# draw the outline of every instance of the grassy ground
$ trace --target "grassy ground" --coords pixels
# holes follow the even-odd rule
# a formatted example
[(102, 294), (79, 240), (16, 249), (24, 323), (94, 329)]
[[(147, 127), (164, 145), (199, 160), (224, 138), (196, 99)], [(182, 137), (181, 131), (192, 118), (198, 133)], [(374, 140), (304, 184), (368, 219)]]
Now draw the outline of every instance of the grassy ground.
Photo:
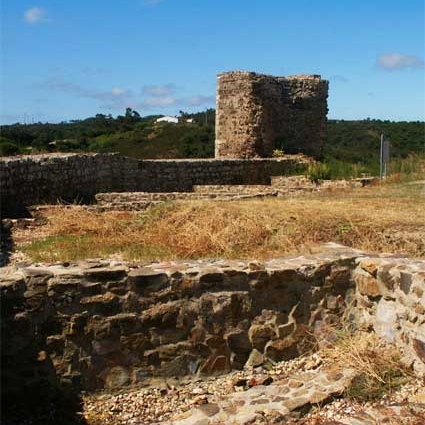
[(35, 229), (15, 230), (14, 237), (16, 247), (34, 260), (50, 262), (99, 257), (111, 257), (128, 260), (152, 260), (200, 258), (268, 258), (293, 253), (308, 252), (310, 247), (326, 242), (333, 241), (364, 250), (407, 254), (413, 257), (425, 257), (425, 184), (414, 184), (398, 183), (329, 193), (307, 194), (295, 197), (225, 202), (215, 201), (183, 202), (168, 203), (142, 213), (122, 212), (109, 212), (101, 213), (90, 211), (81, 206), (71, 207), (59, 206), (44, 210), (43, 214), (47, 217), (47, 224)]

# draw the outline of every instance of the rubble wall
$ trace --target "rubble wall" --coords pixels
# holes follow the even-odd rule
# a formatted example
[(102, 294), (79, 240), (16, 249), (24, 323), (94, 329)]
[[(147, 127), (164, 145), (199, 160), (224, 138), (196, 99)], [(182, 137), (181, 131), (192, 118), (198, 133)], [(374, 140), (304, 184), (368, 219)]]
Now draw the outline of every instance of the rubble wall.
[(20, 215), (26, 206), (43, 203), (72, 202), (93, 202), (95, 193), (104, 192), (190, 192), (193, 185), (238, 184), (269, 184), (272, 173), (285, 174), (298, 167), (299, 160), (294, 159), (224, 160), (207, 159), (161, 160), (140, 160), (115, 154), (51, 154), (4, 158), (0, 159), (0, 197), (2, 217)]
[(52, 368), (60, 380), (80, 389), (93, 390), (101, 388), (115, 389), (129, 385), (137, 385), (154, 376), (211, 375), (297, 357), (303, 350), (306, 336), (313, 334), (319, 339), (327, 338), (323, 330), (343, 319), (354, 328), (366, 327), (400, 346), (405, 356), (419, 373), (425, 374), (425, 262), (393, 258), (367, 257), (356, 251), (333, 245), (324, 252), (313, 257), (288, 257), (266, 261), (180, 261), (144, 265), (93, 261), (85, 261), (74, 264), (18, 266), (1, 270), (2, 360), (4, 384), (9, 392), (19, 392), (21, 387), (39, 379), (43, 372)]
[(317, 75), (299, 75), (284, 77), (277, 77), (249, 72), (235, 71), (218, 75), (217, 84), (216, 107), (216, 131), (215, 154), (216, 158), (237, 158), (270, 157), (275, 148), (281, 148), (287, 153), (297, 153), (301, 152), (319, 158), (322, 152), (326, 126), (328, 82)]

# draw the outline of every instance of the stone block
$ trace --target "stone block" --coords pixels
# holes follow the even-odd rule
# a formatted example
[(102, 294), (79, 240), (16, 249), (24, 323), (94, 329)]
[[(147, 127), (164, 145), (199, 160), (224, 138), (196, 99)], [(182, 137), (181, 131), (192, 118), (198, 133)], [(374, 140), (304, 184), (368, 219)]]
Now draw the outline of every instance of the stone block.
[(247, 361), (245, 365), (246, 368), (252, 368), (257, 367), (263, 364), (264, 362), (264, 357), (262, 353), (256, 349), (254, 348), (251, 352)]
[(125, 267), (93, 267), (83, 271), (83, 276), (91, 281), (105, 281), (121, 279), (126, 276), (127, 271)]
[(199, 375), (211, 375), (222, 374), (231, 371), (231, 365), (229, 357), (225, 355), (212, 355), (200, 366), (199, 371)]
[(264, 355), (265, 359), (269, 359), (273, 362), (286, 361), (294, 358), (298, 356), (299, 354), (296, 341), (293, 337), (288, 337), (284, 339), (280, 339), (273, 341), (269, 341), (266, 345), (264, 349)]
[(269, 325), (257, 325), (253, 324), (250, 328), (248, 332), (249, 340), (254, 348), (262, 352), (265, 346), (268, 341), (275, 338), (276, 336), (275, 328)]
[(130, 290), (142, 295), (146, 295), (154, 293), (162, 290), (169, 286), (169, 280), (168, 275), (162, 272), (158, 272), (147, 269), (134, 269), (128, 273), (128, 282)]
[(380, 280), (374, 277), (370, 274), (366, 272), (362, 269), (357, 268), (353, 273), (353, 279), (356, 285), (357, 290), (361, 295), (365, 295), (372, 298), (379, 297), (387, 293), (385, 286), (381, 284)]
[(121, 388), (129, 384), (130, 382), (130, 374), (127, 368), (120, 366), (116, 366), (104, 373), (105, 377), (105, 387), (111, 390)]
[(104, 293), (106, 294), (97, 295), (89, 297), (82, 298), (80, 301), (81, 306), (86, 309), (92, 314), (99, 314), (107, 316), (109, 315), (111, 316), (119, 313), (121, 309), (120, 305), (120, 301), (118, 297), (111, 293)]
[(288, 336), (292, 334), (295, 331), (296, 327), (296, 323), (293, 321), (290, 322), (282, 325), (279, 325), (277, 328), (277, 334), (279, 339), (283, 339)]

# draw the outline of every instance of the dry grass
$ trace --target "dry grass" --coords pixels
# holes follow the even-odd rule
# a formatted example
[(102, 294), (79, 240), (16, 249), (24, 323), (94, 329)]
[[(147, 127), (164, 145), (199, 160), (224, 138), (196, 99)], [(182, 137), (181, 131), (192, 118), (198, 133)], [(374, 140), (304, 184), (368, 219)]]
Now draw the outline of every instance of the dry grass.
[(17, 231), (14, 235), (18, 250), (22, 249), (36, 261), (67, 261), (81, 258), (115, 256), (129, 260), (149, 260), (210, 257), (239, 258), (267, 258), (291, 253), (306, 252), (313, 246), (324, 242), (333, 241), (364, 250), (404, 253), (414, 257), (425, 257), (425, 192), (422, 185), (408, 185), (392, 184), (348, 191), (304, 195), (300, 197), (276, 198), (260, 200), (221, 202), (217, 201), (179, 202), (165, 204), (143, 213), (119, 212), (96, 213), (81, 207), (54, 207), (43, 212), (49, 221), (46, 225), (31, 231)]
[(360, 402), (375, 400), (381, 398), (383, 394), (387, 394), (397, 388), (408, 380), (411, 373), (402, 365), (400, 360), (401, 356), (398, 348), (392, 345), (385, 344), (375, 333), (359, 332), (355, 334), (351, 334), (348, 332), (336, 331), (338, 338), (335, 344), (331, 347), (322, 350), (322, 355), (326, 361), (336, 367), (346, 368), (350, 368), (355, 370), (357, 374), (346, 391), (346, 397)]

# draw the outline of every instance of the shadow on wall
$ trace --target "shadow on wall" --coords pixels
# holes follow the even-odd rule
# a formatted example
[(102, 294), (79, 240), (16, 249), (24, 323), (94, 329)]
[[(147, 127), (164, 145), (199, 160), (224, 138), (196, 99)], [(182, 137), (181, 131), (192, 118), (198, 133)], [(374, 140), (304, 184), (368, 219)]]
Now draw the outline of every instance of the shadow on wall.
[(1, 417), (1, 423), (4, 425), (66, 425), (83, 425), (87, 423), (82, 415), (78, 412), (82, 412), (82, 400), (74, 393), (70, 393), (62, 388), (55, 388), (49, 382), (45, 381), (32, 386), (23, 386), (19, 392), (12, 394), (8, 394), (2, 383)]
[(10, 259), (10, 255), (13, 250), (14, 246), (11, 234), (12, 222), (7, 220), (0, 220), (0, 267), (3, 267), (9, 263)]
[(1, 306), (1, 411), (0, 419), (2, 425), (59, 425), (87, 424), (85, 420), (79, 412), (82, 412), (82, 401), (72, 380), (60, 382), (56, 375), (54, 366), (46, 352), (39, 348), (45, 343), (43, 336), (45, 333), (36, 324), (29, 320), (24, 308), (32, 308), (27, 306), (23, 297), (16, 303), (15, 290), (8, 291), (6, 282), (2, 289)]

